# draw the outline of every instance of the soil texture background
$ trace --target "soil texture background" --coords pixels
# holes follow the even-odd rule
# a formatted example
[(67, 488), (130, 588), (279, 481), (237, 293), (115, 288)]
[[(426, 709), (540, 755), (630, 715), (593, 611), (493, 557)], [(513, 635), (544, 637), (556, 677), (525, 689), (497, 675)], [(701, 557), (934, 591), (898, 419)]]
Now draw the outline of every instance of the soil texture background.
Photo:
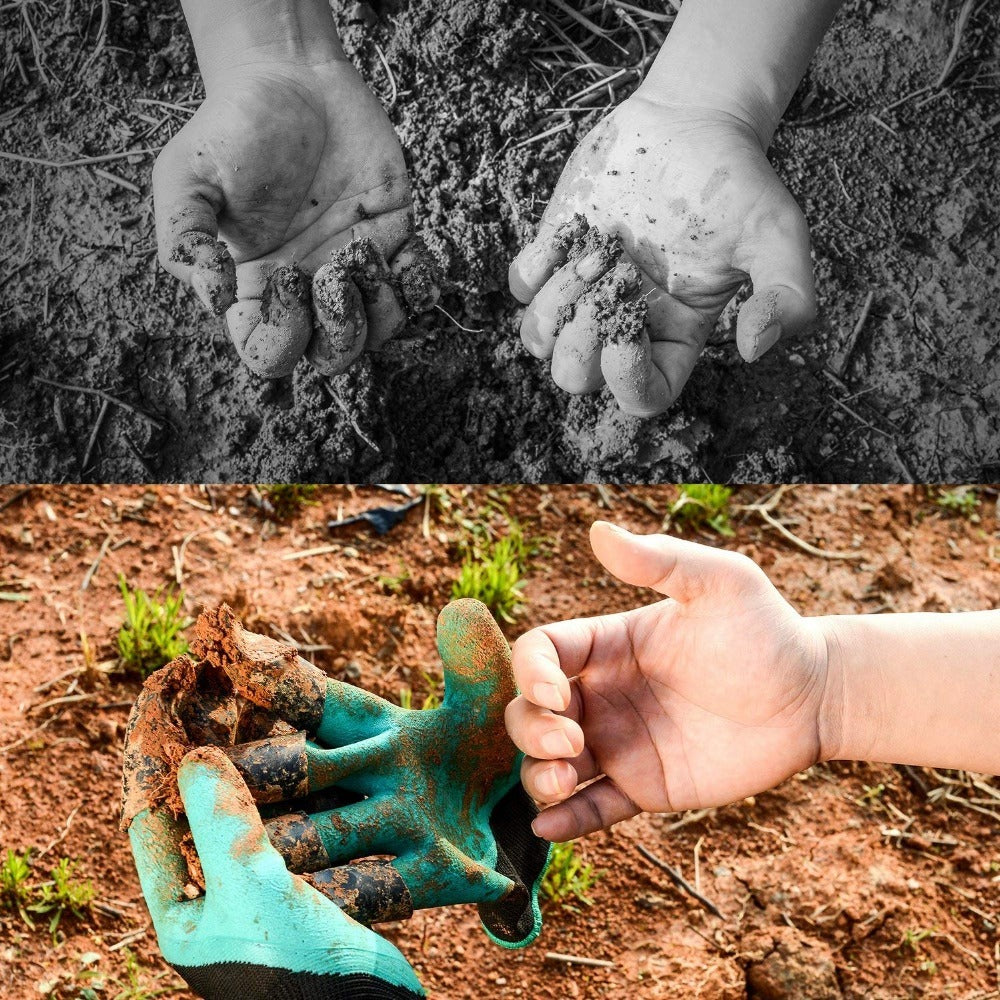
[[(520, 616), (505, 631), (511, 640), (532, 626), (564, 618), (623, 610), (658, 598), (611, 579), (591, 557), (586, 532), (598, 516), (644, 532), (658, 531), (677, 491), (670, 487), (452, 488), (434, 491), (383, 538), (361, 525), (329, 530), (326, 521), (396, 502), (384, 490), (328, 487), (285, 525), (264, 521), (248, 487), (73, 488), (0, 488), (0, 736), (0, 850), (35, 850), (35, 879), (65, 855), (96, 891), (94, 906), (79, 919), (66, 916), (53, 941), (42, 921), (34, 932), (10, 909), (0, 909), (0, 993), (13, 1000), (80, 997), (89, 972), (103, 976), (102, 998), (126, 997), (126, 955), (132, 953), (138, 985), (151, 991), (179, 984), (160, 957), (118, 817), (123, 730), (139, 682), (117, 671), (115, 637), (123, 616), (117, 574), (149, 591), (181, 579), (189, 615), (227, 600), (254, 631), (296, 641), (325, 670), (398, 702), (407, 687), (417, 707), (441, 678), (433, 625), (459, 571), (458, 542), (471, 531), (503, 537), (515, 520), (534, 542)], [(380, 928), (406, 953), (434, 998), (704, 998), (714, 1000), (896, 1000), (920, 997), (995, 1000), (1000, 983), (1000, 790), (994, 777), (837, 763), (816, 766), (755, 799), (703, 813), (640, 817), (578, 842), (578, 854), (601, 875), (589, 891), (591, 905), (545, 905), (543, 935), (524, 952), (507, 952), (487, 942), (473, 906), (419, 912), (409, 922)], [(783, 493), (770, 514), (801, 540), (827, 550), (860, 554), (858, 560), (829, 560), (803, 552), (747, 506), (774, 496), (770, 489), (742, 487), (733, 497), (733, 536), (688, 535), (744, 552), (759, 562), (792, 604), (804, 614), (971, 610), (996, 606), (1000, 534), (995, 491), (982, 490), (974, 518), (946, 513), (922, 487), (801, 487)], [(721, 912), (713, 917), (639, 854), (640, 845), (680, 870)], [(598, 969), (546, 960), (550, 951), (613, 963)], [(92, 652), (88, 668), (80, 635)]]
[[(555, 0), (513, 5), (494, 0), (398, 0), (374, 6), (333, 2), (348, 50), (391, 114), (411, 167), (418, 223), (447, 270), (442, 303), (402, 338), (338, 379), (324, 380), (302, 363), (289, 378), (269, 383), (243, 369), (222, 325), (156, 264), (150, 178), (155, 153), (197, 107), (202, 88), (185, 24), (173, 1), (88, 3), (27, 2), (0, 7), (0, 151), (46, 162), (0, 161), (0, 477), (9, 480), (579, 481), (583, 479), (761, 481), (951, 481), (995, 479), (1000, 468), (1000, 338), (997, 315), (1000, 226), (997, 95), (1000, 11), (995, 4), (920, 0), (851, 0), (838, 15), (774, 140), (771, 159), (811, 222), (821, 313), (814, 332), (747, 367), (736, 354), (731, 321), (721, 323), (686, 390), (670, 412), (650, 422), (621, 418), (607, 394), (574, 400), (552, 385), (546, 364), (530, 358), (519, 343), (517, 305), (506, 290), (506, 266), (533, 229), (573, 145), (637, 80), (632, 72), (574, 102), (574, 95), (622, 66), (642, 64), (639, 37), (615, 10), (594, 8), (624, 52), (603, 41), (586, 51), (603, 69), (583, 68), (552, 52), (565, 34), (584, 45), (594, 42)], [(637, 23), (668, 31), (672, 6), (646, 3), (662, 20)], [(58, 385), (109, 392), (117, 402)]]

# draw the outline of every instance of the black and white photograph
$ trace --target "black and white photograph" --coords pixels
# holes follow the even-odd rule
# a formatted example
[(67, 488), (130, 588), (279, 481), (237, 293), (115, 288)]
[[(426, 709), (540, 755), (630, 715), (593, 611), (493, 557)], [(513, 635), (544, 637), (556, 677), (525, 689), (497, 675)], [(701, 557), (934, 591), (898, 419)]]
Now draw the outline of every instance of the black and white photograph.
[(391, 0), (369, 4), (298, 0), (64, 4), (34, 0), (3, 5), (3, 105), (0, 111), (0, 403), (2, 472), (7, 480), (360, 480), (527, 481), (910, 481), (995, 479), (1000, 468), (1000, 338), (998, 334), (998, 10), (992, 2), (696, 3), (538, 2)]

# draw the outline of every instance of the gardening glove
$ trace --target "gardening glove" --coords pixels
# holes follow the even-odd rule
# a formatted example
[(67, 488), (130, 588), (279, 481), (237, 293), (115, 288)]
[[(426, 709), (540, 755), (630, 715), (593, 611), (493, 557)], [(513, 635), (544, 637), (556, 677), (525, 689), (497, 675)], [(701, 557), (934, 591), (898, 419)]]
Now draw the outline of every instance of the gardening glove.
[[(293, 872), (311, 872), (310, 881), (365, 923), (408, 916), (412, 909), (476, 901), (487, 934), (503, 947), (520, 947), (535, 939), (542, 925), (537, 896), (551, 846), (530, 832), (536, 809), (518, 780), (521, 757), (504, 729), (504, 709), (516, 694), (507, 642), (484, 604), (468, 599), (450, 603), (438, 618), (437, 639), (445, 680), (442, 706), (429, 710), (406, 710), (360, 689), (329, 678), (278, 641), (245, 631), (227, 606), (199, 621), (193, 648), (198, 657), (218, 659), (241, 697), (267, 710), (299, 732), (233, 748), (228, 751), (259, 801), (299, 798), (334, 787), (366, 798), (334, 809), (304, 809), (268, 820), (264, 827)], [(383, 854), (395, 856), (391, 863), (372, 861), (349, 864), (354, 859)]]
[[(130, 821), (129, 836), (140, 881), (163, 956), (198, 995), (209, 1000), (301, 1000), (411, 1000), (425, 995), (411, 967), (395, 947), (357, 922), (299, 877), (290, 873), (278, 852), (270, 844), (248, 788), (220, 748), (205, 747), (189, 752), (180, 763), (176, 780), (187, 821), (174, 819), (167, 808), (144, 809)], [(205, 894), (192, 897), (184, 845), (189, 830), (204, 877)]]

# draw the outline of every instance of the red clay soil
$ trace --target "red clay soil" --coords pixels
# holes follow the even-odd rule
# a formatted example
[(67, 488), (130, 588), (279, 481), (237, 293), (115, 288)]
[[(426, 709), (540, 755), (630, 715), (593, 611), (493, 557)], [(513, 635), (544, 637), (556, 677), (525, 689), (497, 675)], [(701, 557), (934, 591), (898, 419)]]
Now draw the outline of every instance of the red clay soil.
[[(138, 981), (152, 990), (178, 982), (161, 961), (118, 818), (123, 729), (139, 682), (98, 668), (85, 673), (80, 634), (83, 630), (99, 664), (113, 660), (121, 613), (117, 574), (150, 591), (172, 580), (180, 565), (190, 613), (226, 600), (253, 630), (323, 648), (306, 653), (328, 672), (395, 699), (409, 685), (417, 705), (440, 667), (433, 643), (434, 621), (458, 572), (460, 519), (484, 520), (499, 528), (506, 506), (540, 542), (525, 588), (526, 604), (508, 638), (544, 621), (622, 609), (653, 598), (610, 579), (590, 556), (585, 533), (594, 517), (609, 517), (637, 530), (657, 531), (675, 488), (606, 489), (579, 487), (450, 490), (450, 506), (417, 507), (383, 539), (357, 527), (327, 532), (326, 520), (396, 500), (378, 489), (327, 488), (286, 527), (263, 522), (247, 488), (0, 488), (0, 592), (28, 600), (0, 600), (0, 849), (37, 851), (33, 877), (40, 880), (61, 855), (79, 861), (78, 876), (93, 880), (97, 905), (81, 919), (64, 918), (55, 945), (43, 923), (33, 932), (10, 910), (0, 910), (0, 995), (13, 999), (80, 996), (82, 963), (109, 980), (100, 996), (114, 997), (124, 986), (125, 941), (141, 963)], [(990, 802), (955, 773), (901, 772), (887, 765), (819, 765), (754, 800), (699, 815), (641, 817), (581, 842), (580, 853), (603, 875), (575, 912), (548, 905), (541, 939), (524, 952), (505, 952), (486, 941), (472, 906), (425, 912), (383, 930), (408, 955), (433, 997), (614, 998), (806, 998), (997, 997), (1000, 843), (995, 807), (952, 801), (943, 793)], [(983, 491), (977, 521), (947, 514), (920, 488), (802, 487), (783, 496), (775, 513), (800, 539), (828, 549), (864, 551), (860, 561), (830, 561), (800, 551), (752, 512), (734, 514), (735, 538), (705, 537), (756, 558), (803, 613), (981, 609), (997, 604), (1000, 535), (995, 492)], [(642, 857), (639, 844), (680, 869), (723, 913), (714, 918)], [(612, 961), (608, 969), (545, 961), (547, 951)], [(744, 505), (766, 496), (765, 488), (743, 488), (733, 500)]]

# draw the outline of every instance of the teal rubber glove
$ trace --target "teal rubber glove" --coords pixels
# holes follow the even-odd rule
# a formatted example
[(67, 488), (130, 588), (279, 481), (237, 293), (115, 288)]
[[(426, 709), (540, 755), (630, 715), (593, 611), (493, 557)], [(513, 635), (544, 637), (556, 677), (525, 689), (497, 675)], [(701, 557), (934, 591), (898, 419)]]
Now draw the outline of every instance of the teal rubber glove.
[[(331, 789), (352, 793), (361, 800), (332, 809), (305, 808), (267, 821), (268, 836), (293, 871), (311, 873), (309, 880), (365, 923), (409, 916), (412, 909), (475, 902), (489, 936), (503, 947), (521, 947), (533, 941), (542, 927), (537, 895), (548, 861), (550, 844), (534, 836), (529, 826), (537, 811), (518, 780), (522, 756), (506, 735), (503, 710), (515, 696), (509, 646), (486, 607), (473, 599), (449, 603), (438, 618), (437, 640), (445, 677), (443, 703), (433, 710), (406, 710), (356, 687), (330, 679), (287, 646), (244, 630), (227, 606), (199, 620), (192, 648), (197, 656), (226, 672), (238, 695), (302, 732), (232, 748), (229, 752), (260, 803), (300, 797)], [(392, 862), (352, 862), (373, 855), (393, 855)]]
[[(176, 779), (187, 821), (174, 819), (167, 808), (144, 809), (132, 819), (128, 831), (136, 866), (162, 954), (197, 994), (209, 1000), (412, 1000), (425, 995), (411, 967), (395, 947), (348, 916), (341, 908), (289, 871), (280, 855), (270, 844), (251, 794), (227, 755), (217, 747), (206, 747), (189, 752), (180, 764)], [(182, 849), (189, 828), (204, 876), (205, 894), (188, 899), (189, 868)]]

